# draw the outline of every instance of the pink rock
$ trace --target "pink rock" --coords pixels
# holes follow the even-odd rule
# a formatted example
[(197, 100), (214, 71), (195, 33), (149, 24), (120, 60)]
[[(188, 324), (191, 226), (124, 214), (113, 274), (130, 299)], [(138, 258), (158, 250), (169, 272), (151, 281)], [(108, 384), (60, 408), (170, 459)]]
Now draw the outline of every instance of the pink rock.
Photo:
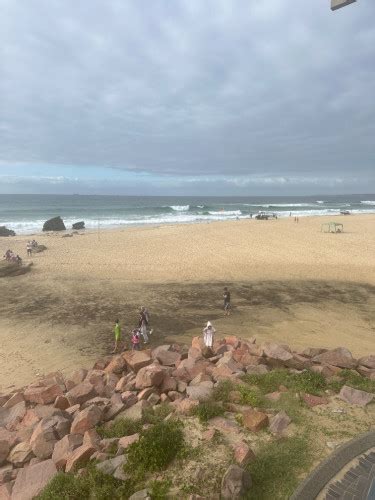
[(251, 409), (247, 409), (243, 414), (243, 423), (244, 427), (245, 427), (253, 432), (257, 432), (264, 428), (268, 426), (269, 422), (268, 416), (264, 413)]
[(134, 405), (138, 402), (137, 393), (135, 392), (129, 391), (127, 391), (121, 394), (122, 402), (124, 403), (125, 407), (125, 409), (129, 408)]
[(17, 500), (29, 500), (38, 496), (57, 473), (57, 470), (52, 460), (47, 460), (23, 469), (18, 473), (12, 494), (12, 499)]
[(126, 405), (121, 401), (120, 403), (112, 404), (105, 408), (104, 411), (103, 416), (103, 420), (106, 422), (112, 420), (124, 410), (126, 409)]
[(127, 351), (122, 354), (123, 358), (130, 369), (137, 373), (140, 369), (152, 364), (153, 360), (150, 355), (150, 354), (145, 351)]
[(62, 396), (63, 392), (59, 384), (52, 384), (54, 385), (46, 386), (34, 387), (30, 387), (25, 390), (24, 395), (25, 400), (34, 403), (38, 403), (43, 405), (53, 403), (58, 396)]
[(246, 371), (248, 374), (261, 375), (269, 372), (271, 370), (265, 365), (262, 364), (260, 365), (255, 366), (251, 365), (246, 367)]
[(118, 392), (122, 393), (126, 391), (126, 387), (129, 381), (128, 376), (123, 376), (118, 382), (116, 385), (115, 390), (117, 392)]
[(186, 382), (179, 380), (177, 382), (177, 391), (181, 393), (182, 393), (186, 392), (187, 384)]
[(314, 407), (320, 405), (325, 405), (329, 402), (327, 398), (308, 394), (302, 394), (302, 397), (307, 406), (312, 407)]
[(219, 366), (214, 368), (212, 371), (212, 376), (215, 381), (219, 381), (223, 379), (228, 379), (232, 378), (233, 374), (233, 373), (232, 369), (225, 365), (221, 366)]
[[(99, 407), (103, 410), (111, 404), (112, 400), (98, 396), (98, 397), (93, 398), (82, 404), (81, 408), (82, 410), (87, 408), (93, 405), (95, 405)], [(119, 398), (119, 400), (115, 402), (121, 401), (121, 395), (116, 394), (115, 396)]]
[(256, 457), (254, 453), (248, 445), (244, 442), (240, 442), (239, 444), (235, 445), (234, 450), (234, 456), (236, 463), (242, 467), (244, 467), (256, 459)]
[(191, 386), (195, 386), (200, 384), (201, 382), (208, 381), (212, 382), (212, 379), (208, 374), (204, 373), (200, 373), (191, 381), (189, 385)]
[(102, 410), (98, 406), (94, 405), (83, 410), (77, 414), (72, 424), (71, 429), (72, 434), (83, 434), (90, 429), (94, 427), (101, 421), (102, 415)]
[(9, 482), (4, 483), (6, 484), (0, 485), (0, 499), (3, 500), (11, 500), (13, 485)]
[(334, 376), (336, 373), (337, 368), (336, 367), (332, 367), (329, 365), (314, 365), (311, 367), (311, 371), (322, 375), (326, 378), (328, 378)]
[(17, 426), (23, 419), (26, 413), (26, 405), (24, 401), (23, 401), (10, 408), (0, 408), (0, 427), (5, 427), (9, 430), (15, 430)]
[(360, 358), (358, 361), (359, 365), (361, 365), (369, 369), (375, 369), (375, 355), (370, 355)]
[(327, 349), (321, 348), (306, 348), (301, 354), (306, 357), (311, 358), (313, 358), (325, 352), (327, 352)]
[(161, 350), (156, 356), (156, 358), (162, 366), (176, 366), (176, 362), (177, 363), (180, 361), (181, 357), (179, 353), (173, 351), (165, 350)]
[(108, 365), (112, 358), (112, 356), (106, 356), (108, 357), (101, 358), (96, 361), (93, 367), (94, 370), (104, 370), (107, 365)]
[(71, 424), (69, 419), (59, 416), (55, 416), (42, 419), (35, 429), (30, 440), (30, 445), (36, 457), (42, 459), (46, 459), (51, 457), (57, 441), (61, 439), (69, 433)]
[(99, 446), (101, 450), (105, 453), (109, 453), (114, 447), (118, 447), (119, 438), (107, 438), (102, 440), (101, 439)]
[(236, 435), (240, 432), (240, 428), (237, 422), (235, 422), (224, 417), (215, 417), (210, 420), (210, 425), (214, 428), (223, 433), (230, 433)]
[(68, 456), (78, 447), (82, 446), (83, 439), (82, 435), (73, 434), (69, 434), (55, 444), (54, 451), (53, 449), (52, 459), (55, 465), (58, 470), (64, 470), (65, 468)]
[(133, 435), (124, 437), (119, 440), (118, 445), (122, 450), (127, 450), (127, 449), (130, 445), (139, 441), (140, 437), (140, 436), (138, 433)]
[(291, 422), (291, 420), (287, 414), (283, 411), (282, 411), (272, 418), (270, 424), (269, 429), (272, 434), (276, 435), (280, 435), (284, 432)]
[(240, 344), (240, 340), (235, 336), (226, 336), (225, 338), (225, 342), (227, 345), (231, 345), (234, 349), (238, 347)]
[(292, 355), (292, 359), (290, 359), (285, 362), (285, 366), (291, 368), (297, 369), (299, 370), (310, 369), (312, 365), (312, 361), (307, 357), (294, 353)]
[(370, 369), (364, 366), (358, 366), (357, 368), (357, 372), (364, 377), (365, 377), (371, 380), (375, 380), (375, 369)]
[(11, 463), (17, 467), (21, 467), (32, 459), (34, 455), (29, 443), (25, 442), (21, 442), (12, 449), (7, 457), (7, 461)]
[(88, 373), (89, 372), (85, 369), (79, 369), (75, 371), (74, 372), (70, 378), (71, 381), (74, 382), (75, 385), (78, 385), (82, 383), (85, 379)]
[(175, 401), (184, 399), (184, 396), (178, 392), (176, 391), (169, 391), (168, 393), (168, 397), (171, 401)]
[(340, 398), (350, 404), (362, 406), (365, 406), (371, 402), (374, 398), (374, 394), (352, 388), (348, 386), (343, 386), (339, 394)]
[(70, 407), (70, 405), (68, 399), (64, 396), (58, 396), (55, 401), (54, 406), (56, 408), (63, 410), (65, 410)]
[(161, 394), (160, 397), (160, 401), (161, 403), (170, 402), (170, 400), (167, 394)]
[(70, 472), (76, 470), (81, 467), (85, 465), (90, 459), (93, 454), (97, 451), (95, 448), (90, 445), (82, 445), (74, 450), (68, 457), (66, 465), (65, 472)]
[(73, 417), (79, 412), (80, 408), (80, 404), (76, 404), (66, 409), (66, 413), (71, 416)]
[(313, 363), (329, 364), (341, 368), (346, 368), (351, 369), (356, 368), (358, 363), (353, 357), (350, 351), (344, 348), (340, 347), (335, 349), (325, 352), (313, 358)]
[(290, 361), (293, 357), (291, 353), (284, 346), (274, 343), (268, 342), (264, 342), (261, 347), (262, 347), (263, 351), (268, 363), (269, 363), (273, 366), (282, 366), (286, 361)]
[(181, 400), (177, 400), (172, 403), (175, 407), (178, 414), (185, 415), (190, 415), (193, 409), (199, 405), (199, 402), (195, 400), (188, 399), (185, 399)]
[(191, 347), (188, 352), (188, 359), (191, 359), (195, 361), (203, 359), (202, 351), (203, 350), (192, 347)]
[(151, 365), (140, 369), (138, 373), (136, 379), (136, 389), (143, 389), (149, 387), (156, 386), (160, 386), (163, 381), (164, 375), (164, 371), (159, 367), (155, 365)]
[(263, 357), (253, 355), (248, 352), (247, 352), (238, 360), (241, 364), (241, 365), (246, 367), (250, 365), (255, 366), (266, 363)]
[(65, 394), (71, 406), (78, 404), (82, 404), (87, 401), (91, 399), (97, 395), (95, 389), (93, 385), (87, 382), (84, 382), (77, 385), (72, 389)]
[(10, 445), (9, 440), (0, 438), (0, 466), (4, 463), (10, 451)]
[(115, 356), (109, 364), (105, 369), (104, 371), (108, 373), (111, 373), (120, 374), (124, 371), (126, 367), (126, 363), (124, 359), (120, 354), (119, 356)]
[(3, 404), (3, 408), (11, 408), (17, 404), (24, 401), (23, 393), (21, 392), (16, 392)]
[(190, 399), (195, 400), (202, 402), (210, 400), (212, 398), (213, 390), (213, 383), (211, 382), (202, 382), (201, 384), (187, 387), (187, 388), (186, 392)]
[(83, 437), (83, 445), (89, 445), (97, 449), (99, 449), (101, 441), (101, 438), (95, 428), (86, 431)]
[(162, 383), (160, 387), (160, 392), (164, 393), (168, 393), (170, 391), (176, 391), (177, 387), (177, 383), (176, 379), (171, 376), (167, 374), (168, 375), (165, 375)]
[(242, 365), (236, 361), (233, 357), (233, 352), (228, 352), (223, 355), (223, 356), (217, 363), (217, 367), (225, 366), (228, 368), (234, 373), (238, 371), (242, 370)]

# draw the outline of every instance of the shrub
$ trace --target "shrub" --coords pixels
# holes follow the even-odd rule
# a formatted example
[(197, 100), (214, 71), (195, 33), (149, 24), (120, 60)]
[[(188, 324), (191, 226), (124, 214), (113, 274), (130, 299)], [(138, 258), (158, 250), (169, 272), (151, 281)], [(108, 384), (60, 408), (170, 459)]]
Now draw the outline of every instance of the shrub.
[(128, 461), (125, 467), (125, 471), (131, 473), (133, 477), (142, 478), (146, 472), (152, 472), (166, 468), (169, 464), (176, 456), (182, 448), (184, 444), (182, 425), (180, 421), (170, 421), (158, 423), (149, 429), (142, 431), (140, 440), (129, 447), (128, 456)]
[(97, 470), (94, 465), (90, 465), (86, 470), (84, 476), (76, 477), (72, 474), (58, 473), (37, 498), (39, 500), (81, 500), (84, 498), (91, 498), (96, 500), (123, 499), (129, 498), (134, 491), (134, 484), (130, 481), (120, 481)]
[(217, 403), (213, 401), (206, 401), (208, 402), (203, 402), (193, 409), (192, 414), (198, 417), (201, 423), (206, 422), (212, 418), (222, 415), (224, 411), (223, 407)]
[(106, 428), (101, 426), (97, 428), (98, 434), (103, 438), (120, 438), (125, 436), (129, 436), (141, 432), (143, 424), (141, 420), (134, 420), (125, 418), (114, 421), (112, 425)]
[(213, 395), (213, 399), (217, 401), (228, 402), (229, 400), (229, 395), (232, 390), (234, 390), (234, 386), (232, 381), (230, 380), (223, 380), (219, 382), (219, 384), (214, 388)]
[(146, 424), (154, 424), (162, 422), (172, 411), (171, 407), (168, 403), (164, 403), (154, 407), (145, 408), (143, 417), (142, 422)]
[(368, 392), (375, 393), (375, 380), (371, 380), (361, 376), (362, 375), (357, 374), (350, 370), (346, 369), (339, 373), (340, 380), (333, 382), (329, 383), (329, 387), (336, 392), (339, 392), (344, 385), (349, 385), (350, 387)]
[(243, 381), (249, 384), (257, 386), (262, 393), (264, 394), (277, 391), (280, 385), (284, 385), (289, 389), (298, 392), (306, 392), (311, 394), (318, 395), (322, 393), (322, 391), (328, 387), (325, 378), (320, 374), (307, 370), (299, 374), (290, 374), (287, 370), (274, 370), (268, 373), (260, 375), (246, 375), (243, 377)]

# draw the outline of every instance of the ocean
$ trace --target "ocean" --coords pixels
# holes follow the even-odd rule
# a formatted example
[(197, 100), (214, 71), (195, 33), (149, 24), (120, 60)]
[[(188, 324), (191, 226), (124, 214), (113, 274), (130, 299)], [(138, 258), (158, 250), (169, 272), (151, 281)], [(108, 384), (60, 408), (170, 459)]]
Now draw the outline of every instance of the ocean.
[(299, 216), (308, 216), (339, 215), (341, 210), (347, 210), (354, 214), (365, 213), (375, 213), (375, 194), (371, 195), (355, 195), (292, 197), (155, 197), (119, 196), (88, 196), (74, 195), (70, 196), (54, 195), (0, 195), (0, 226), (6, 226), (20, 234), (41, 233), (44, 222), (48, 219), (59, 215), (64, 219), (67, 229), (71, 228), (72, 223), (84, 220), (88, 229), (109, 228), (155, 224), (197, 223), (202, 222), (248, 218), (250, 214), (254, 215), (260, 211), (275, 213), (278, 217)]

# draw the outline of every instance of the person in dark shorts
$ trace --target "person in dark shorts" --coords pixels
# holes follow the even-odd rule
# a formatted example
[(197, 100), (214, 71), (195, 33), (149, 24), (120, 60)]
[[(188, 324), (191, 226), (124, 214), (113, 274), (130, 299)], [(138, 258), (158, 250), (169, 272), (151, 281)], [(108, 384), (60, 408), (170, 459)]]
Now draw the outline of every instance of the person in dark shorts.
[(223, 294), (224, 304), (224, 311), (226, 316), (228, 316), (230, 315), (231, 305), (231, 300), (230, 293), (227, 287), (225, 287), (224, 290)]

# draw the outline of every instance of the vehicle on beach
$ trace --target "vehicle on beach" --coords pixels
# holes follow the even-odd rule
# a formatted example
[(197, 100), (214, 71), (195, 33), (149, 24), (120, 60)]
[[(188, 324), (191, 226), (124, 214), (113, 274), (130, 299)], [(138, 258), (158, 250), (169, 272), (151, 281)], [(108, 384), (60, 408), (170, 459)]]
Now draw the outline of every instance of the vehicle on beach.
[(340, 213), (342, 215), (351, 215), (351, 212), (348, 210), (341, 210)]
[(260, 220), (266, 220), (273, 219), (277, 219), (277, 214), (273, 213), (269, 213), (262, 211), (260, 211), (255, 217), (255, 219)]

